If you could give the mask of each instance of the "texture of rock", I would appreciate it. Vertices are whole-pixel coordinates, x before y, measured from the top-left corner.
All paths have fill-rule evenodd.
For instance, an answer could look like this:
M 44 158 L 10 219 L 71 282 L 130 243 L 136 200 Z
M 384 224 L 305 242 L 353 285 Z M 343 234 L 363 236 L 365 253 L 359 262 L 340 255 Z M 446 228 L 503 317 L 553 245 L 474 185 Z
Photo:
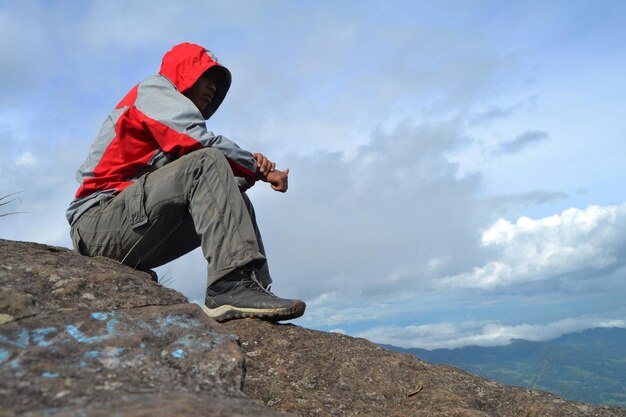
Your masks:
M 114 309 L 133 308 L 152 305 L 170 305 L 188 302 L 181 293 L 160 286 L 151 280 L 149 273 L 134 270 L 113 260 L 100 257 L 93 258 L 83 257 L 68 249 L 27 242 L 15 242 L 0 240 L 0 314 L 5 314 L 4 321 L 44 313 L 48 314 L 62 311 L 92 309 Z
M 245 371 L 244 358 L 234 335 L 227 333 L 214 321 L 208 318 L 197 305 L 189 304 L 181 294 L 157 285 L 149 274 L 133 270 L 109 259 L 82 257 L 67 249 L 30 243 L 0 241 L 0 396 L 2 403 L 0 415 L 47 416 L 273 416 L 282 415 L 246 397 L 241 391 Z
M 390 352 L 366 340 L 337 334 L 320 332 L 289 325 L 275 325 L 255 320 L 246 319 L 226 323 L 224 327 L 239 336 L 248 366 L 244 390 L 250 397 L 255 398 L 278 410 L 294 412 L 302 416 L 454 416 L 481 417 L 494 416 L 527 417 L 626 416 L 626 409 L 594 407 L 581 403 L 564 400 L 548 393 L 509 386 L 486 380 L 450 366 L 431 365 L 410 355 Z
M 507 386 L 482 379 L 452 367 L 431 365 L 406 354 L 392 353 L 362 339 L 248 319 L 218 324 L 178 293 L 155 284 L 149 274 L 131 269 L 109 259 L 83 257 L 67 249 L 31 243 L 0 240 L 0 416 L 130 417 L 223 416 L 286 416 L 281 410 L 302 416 L 568 416 L 626 416 L 626 409 L 594 407 L 561 399 L 546 393 Z

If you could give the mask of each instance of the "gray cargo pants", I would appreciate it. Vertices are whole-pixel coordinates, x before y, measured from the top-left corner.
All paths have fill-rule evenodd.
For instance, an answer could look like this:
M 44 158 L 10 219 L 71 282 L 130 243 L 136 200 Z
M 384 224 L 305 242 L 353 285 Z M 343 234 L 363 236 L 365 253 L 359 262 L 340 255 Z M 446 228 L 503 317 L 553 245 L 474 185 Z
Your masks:
M 204 148 L 188 154 L 144 176 L 114 197 L 106 197 L 98 204 L 81 215 L 72 227 L 71 234 L 75 249 L 84 255 L 110 257 L 137 269 L 146 270 L 168 263 L 200 246 L 207 261 L 207 285 L 210 285 L 236 268 L 251 264 L 259 269 L 261 282 L 267 287 L 271 281 L 251 201 L 239 190 L 228 162 L 221 152 L 213 148 Z

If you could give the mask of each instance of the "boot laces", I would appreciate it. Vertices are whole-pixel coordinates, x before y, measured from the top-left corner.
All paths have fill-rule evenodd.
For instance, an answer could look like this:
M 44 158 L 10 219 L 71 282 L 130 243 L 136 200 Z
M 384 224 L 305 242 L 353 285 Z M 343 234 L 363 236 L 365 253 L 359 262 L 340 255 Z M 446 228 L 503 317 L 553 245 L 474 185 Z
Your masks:
M 271 285 L 266 288 L 264 287 L 258 278 L 258 272 L 254 269 L 250 269 L 248 270 L 243 270 L 241 274 L 245 277 L 239 282 L 247 288 L 259 291 L 267 294 L 272 296 L 276 296 L 270 291 Z

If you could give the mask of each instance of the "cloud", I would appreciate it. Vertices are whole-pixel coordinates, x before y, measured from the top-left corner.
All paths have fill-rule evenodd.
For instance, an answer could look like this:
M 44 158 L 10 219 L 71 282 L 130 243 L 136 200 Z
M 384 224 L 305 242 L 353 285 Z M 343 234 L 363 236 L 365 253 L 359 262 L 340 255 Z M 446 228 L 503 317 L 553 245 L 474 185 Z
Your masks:
M 498 120 L 506 119 L 524 110 L 529 110 L 535 108 L 539 99 L 539 95 L 532 95 L 510 106 L 501 106 L 493 104 L 490 105 L 485 109 L 473 112 L 468 115 L 468 125 L 471 127 L 492 122 Z
M 570 208 L 557 215 L 536 219 L 521 216 L 515 223 L 502 219 L 498 220 L 482 233 L 482 245 L 495 251 L 494 259 L 468 272 L 442 278 L 438 284 L 442 287 L 480 288 L 485 290 L 546 280 L 552 280 L 567 277 L 563 284 L 564 288 L 574 289 L 576 281 L 595 278 L 599 290 L 603 285 L 598 277 L 609 276 L 612 271 L 626 266 L 626 241 L 623 237 L 626 233 L 626 204 L 619 206 L 591 206 L 585 209 Z
M 531 145 L 540 142 L 547 140 L 549 136 L 546 132 L 540 131 L 527 131 L 517 136 L 511 141 L 502 143 L 499 147 L 497 153 L 510 154 L 514 154 L 519 152 Z
M 510 205 L 514 204 L 517 205 L 537 205 L 549 203 L 560 200 L 566 199 L 568 195 L 564 193 L 551 191 L 539 190 L 533 190 L 525 192 L 512 194 L 502 194 L 487 199 L 487 202 L 495 206 Z
M 518 111 L 523 107 L 523 103 L 521 102 L 511 106 L 504 108 L 499 106 L 493 105 L 489 106 L 487 109 L 476 113 L 470 116 L 468 123 L 471 126 L 477 125 L 495 120 L 504 119 L 509 117 Z
M 360 332 L 356 336 L 366 338 L 374 342 L 408 348 L 419 348 L 431 350 L 441 348 L 455 348 L 467 346 L 500 346 L 509 344 L 514 339 L 521 339 L 533 341 L 544 341 L 553 339 L 565 334 L 583 331 L 591 328 L 606 327 L 613 327 L 626 328 L 626 320 L 622 319 L 584 316 L 564 319 L 543 324 L 529 324 L 507 325 L 471 321 L 456 323 L 449 322 L 399 327 L 379 327 Z
M 527 208 L 550 204 L 568 199 L 571 196 L 563 192 L 540 190 L 532 190 L 524 192 L 505 194 L 500 194 L 489 197 L 484 200 L 485 209 L 499 213 L 499 215 L 505 215 L 511 212 L 515 213 Z
M 17 156 L 16 165 L 21 166 L 19 165 L 24 165 L 35 166 L 38 162 L 36 157 L 30 151 L 26 151 Z
M 467 250 L 476 240 L 475 228 L 484 221 L 478 209 L 477 191 L 481 181 L 480 176 L 472 175 L 457 177 L 456 165 L 446 160 L 445 153 L 464 145 L 467 141 L 459 124 L 454 121 L 416 124 L 406 120 L 389 131 L 373 132 L 370 142 L 349 155 L 341 152 L 319 152 L 290 159 L 290 191 L 283 197 L 255 189 L 253 194 L 275 277 L 285 277 L 298 294 L 313 298 L 321 294 L 339 289 L 361 295 L 384 296 L 423 286 L 436 267 L 440 271 L 448 271 L 469 263 Z

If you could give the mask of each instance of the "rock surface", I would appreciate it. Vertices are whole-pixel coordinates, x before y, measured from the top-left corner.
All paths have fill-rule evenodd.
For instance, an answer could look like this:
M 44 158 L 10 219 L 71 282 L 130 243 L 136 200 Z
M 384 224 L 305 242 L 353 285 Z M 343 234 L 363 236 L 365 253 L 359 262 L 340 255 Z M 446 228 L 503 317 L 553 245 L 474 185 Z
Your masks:
M 82 257 L 67 249 L 30 243 L 0 241 L 0 352 L 0 396 L 2 400 L 1 416 L 19 415 L 28 416 L 275 416 L 283 415 L 246 397 L 241 391 L 245 371 L 244 358 L 235 336 L 226 332 L 214 321 L 208 318 L 197 305 L 189 304 L 181 294 L 157 285 L 148 273 L 133 270 L 109 259 Z
M 151 281 L 151 276 L 144 272 L 134 270 L 113 260 L 100 257 L 92 258 L 80 256 L 66 248 L 61 248 L 26 242 L 12 242 L 0 239 L 0 314 L 5 314 L 4 321 L 40 314 L 49 314 L 61 311 L 93 309 L 125 309 L 153 305 L 173 305 L 187 302 L 186 298 L 178 292 L 164 288 Z
M 390 352 L 368 341 L 339 334 L 319 332 L 290 325 L 278 325 L 247 319 L 225 323 L 224 328 L 238 335 L 248 363 L 244 392 L 278 410 L 296 412 L 302 416 L 465 416 L 469 417 L 504 416 L 516 417 L 587 416 L 626 416 L 626 409 L 595 407 L 582 403 L 564 400 L 549 393 L 508 386 L 483 379 L 453 367 L 428 364 L 411 355 Z
M 626 409 L 597 407 L 561 399 L 548 393 L 507 386 L 482 379 L 452 367 L 427 364 L 410 355 L 390 352 L 362 339 L 248 319 L 218 324 L 204 315 L 199 307 L 188 303 L 181 294 L 157 285 L 147 273 L 135 271 L 109 259 L 82 257 L 69 250 L 31 243 L 0 240 L 0 416 L 144 417 L 189 416 L 455 416 L 626 416 Z

